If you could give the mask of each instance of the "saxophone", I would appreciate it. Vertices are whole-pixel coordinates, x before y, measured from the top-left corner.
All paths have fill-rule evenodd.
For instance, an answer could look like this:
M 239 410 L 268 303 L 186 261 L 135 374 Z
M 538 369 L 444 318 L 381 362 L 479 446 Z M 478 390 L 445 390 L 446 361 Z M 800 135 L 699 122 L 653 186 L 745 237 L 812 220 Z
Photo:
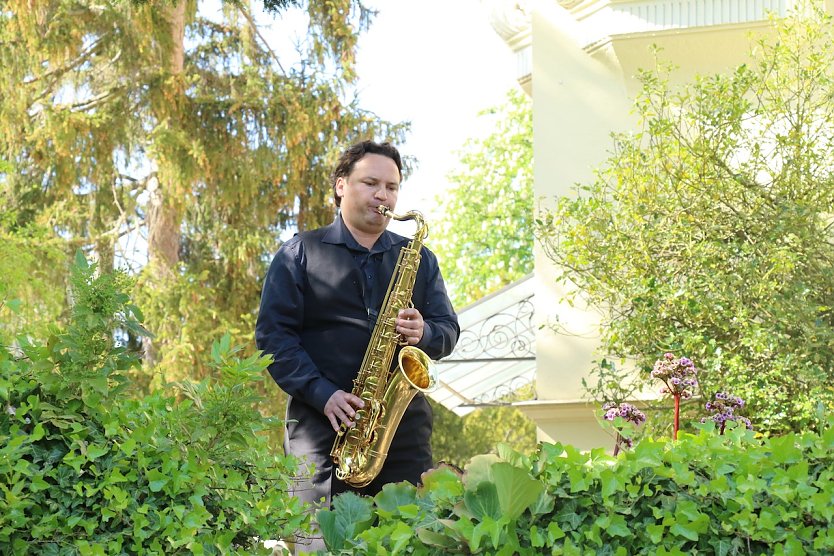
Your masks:
M 429 230 L 422 216 L 418 211 L 410 211 L 404 215 L 396 215 L 386 206 L 379 206 L 378 210 L 382 215 L 401 221 L 414 219 L 417 224 L 417 230 L 413 238 L 401 251 L 360 369 L 354 383 L 353 394 L 364 401 L 364 407 L 356 412 L 353 427 L 349 428 L 342 424 L 334 442 L 331 452 L 337 478 L 357 488 L 368 485 L 380 472 L 397 428 L 408 405 L 418 392 L 430 392 L 437 385 L 437 372 L 429 357 L 421 349 L 403 344 L 396 330 L 396 319 L 400 309 L 411 306 L 411 297 L 421 256 L 420 250 Z M 404 345 L 399 353 L 397 368 L 392 370 L 391 364 L 398 345 Z

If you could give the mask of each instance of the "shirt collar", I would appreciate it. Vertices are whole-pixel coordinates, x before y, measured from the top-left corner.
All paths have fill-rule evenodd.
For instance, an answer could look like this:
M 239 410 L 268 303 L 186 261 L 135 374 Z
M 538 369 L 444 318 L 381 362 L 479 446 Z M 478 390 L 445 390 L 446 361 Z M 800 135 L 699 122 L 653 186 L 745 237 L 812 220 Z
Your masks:
M 392 244 L 389 230 L 384 231 L 370 250 L 359 244 L 346 226 L 340 212 L 322 239 L 323 243 L 338 244 L 343 244 L 348 248 L 355 251 L 368 251 L 372 254 L 387 251 Z

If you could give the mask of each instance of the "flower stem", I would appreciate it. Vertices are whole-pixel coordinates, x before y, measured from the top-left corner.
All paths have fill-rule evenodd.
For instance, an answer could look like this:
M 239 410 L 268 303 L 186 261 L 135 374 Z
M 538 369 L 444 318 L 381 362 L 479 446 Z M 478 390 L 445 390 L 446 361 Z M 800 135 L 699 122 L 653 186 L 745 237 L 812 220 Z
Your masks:
M 618 431 L 616 436 L 615 443 L 615 447 L 613 452 L 613 456 L 615 456 L 619 453 L 621 440 L 622 438 L 619 432 Z
M 673 439 L 677 441 L 678 435 L 679 426 L 680 408 L 680 394 L 675 393 L 674 396 L 674 418 Z

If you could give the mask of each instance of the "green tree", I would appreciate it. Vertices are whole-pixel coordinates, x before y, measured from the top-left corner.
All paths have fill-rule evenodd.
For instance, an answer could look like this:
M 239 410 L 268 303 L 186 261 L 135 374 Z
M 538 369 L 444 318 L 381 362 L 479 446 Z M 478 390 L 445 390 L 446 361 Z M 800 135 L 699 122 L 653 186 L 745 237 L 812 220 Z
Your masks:
M 123 2 L 99 3 L 83 0 L 12 0 L 4 4 L 0 22 L 0 157 L 10 166 L 0 172 L 0 201 L 7 210 L 2 222 L 13 231 L 33 223 L 52 230 L 73 248 L 81 246 L 95 254 L 103 271 L 111 267 L 119 237 L 138 232 L 146 238 L 148 260 L 137 282 L 137 303 L 142 305 L 156 339 L 144 342 L 146 364 L 155 364 L 163 381 L 206 372 L 207 338 L 229 330 L 238 344 L 250 340 L 262 276 L 283 229 L 312 227 L 332 219 L 328 174 L 339 148 L 358 137 L 400 138 L 405 127 L 391 125 L 362 110 L 351 95 L 357 34 L 368 25 L 371 14 L 359 0 L 269 2 L 267 8 L 304 10 L 310 27 L 296 54 L 279 58 L 263 39 L 247 2 L 227 2 L 219 13 L 202 14 L 199 3 L 182 0 L 160 3 Z
M 448 177 L 454 186 L 438 198 L 442 216 L 437 223 L 431 244 L 438 256 L 453 302 L 459 309 L 533 271 L 533 216 L 532 113 L 530 100 L 519 90 L 508 91 L 505 103 L 480 113 L 494 126 L 486 137 L 468 139 L 460 155 L 460 168 Z M 435 459 L 461 466 L 473 456 L 493 451 L 499 443 L 506 443 L 523 452 L 531 452 L 536 446 L 536 426 L 519 411 L 507 405 L 480 408 L 461 418 L 439 404 L 433 404 L 435 419 L 432 445 Z M 531 397 L 533 393 L 530 388 L 497 402 L 507 404 L 514 400 Z
M 819 426 L 817 404 L 834 408 L 834 273 L 830 272 L 834 261 L 834 103 L 834 36 L 831 18 L 816 8 L 810 15 L 774 20 L 775 34 L 753 41 L 752 62 L 727 74 L 702 77 L 677 89 L 668 84 L 671 68 L 659 62 L 656 70 L 641 73 L 643 88 L 634 105 L 641 124 L 635 133 L 615 135 L 615 150 L 593 181 L 578 188 L 578 196 L 561 199 L 539 232 L 551 258 L 563 272 L 563 279 L 578 285 L 576 293 L 604 312 L 601 353 L 637 359 L 644 385 L 653 361 L 668 351 L 691 358 L 700 370 L 701 396 L 708 398 L 721 389 L 745 398 L 755 428 L 776 433 Z
M 509 90 L 505 104 L 480 113 L 482 118 L 488 118 L 494 127 L 488 136 L 468 140 L 460 154 L 460 169 L 448 175 L 453 187 L 438 198 L 441 217 L 437 222 L 431 245 L 438 255 L 455 306 L 462 307 L 526 275 L 533 271 L 533 179 L 532 118 L 531 101 L 520 90 Z

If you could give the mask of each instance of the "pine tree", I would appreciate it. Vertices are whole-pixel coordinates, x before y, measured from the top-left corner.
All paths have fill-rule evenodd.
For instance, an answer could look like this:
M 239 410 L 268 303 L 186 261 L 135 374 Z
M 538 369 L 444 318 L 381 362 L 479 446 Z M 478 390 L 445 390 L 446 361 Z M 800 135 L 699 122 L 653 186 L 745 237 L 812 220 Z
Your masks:
M 2 223 L 10 231 L 35 225 L 51 229 L 71 245 L 93 252 L 104 268 L 111 267 L 120 236 L 139 232 L 146 238 L 148 259 L 138 282 L 137 298 L 157 339 L 145 345 L 146 363 L 158 362 L 169 378 L 192 363 L 219 332 L 229 330 L 237 341 L 250 339 L 262 273 L 284 229 L 314 227 L 333 217 L 328 174 L 340 147 L 360 137 L 400 140 L 406 126 L 390 124 L 361 109 L 351 91 L 357 35 L 368 25 L 371 14 L 358 0 L 282 1 L 266 3 L 270 10 L 304 9 L 310 28 L 292 63 L 279 57 L 267 44 L 246 2 L 226 2 L 218 15 L 207 16 L 194 1 L 96 3 L 89 0 L 9 0 L 0 15 L 0 159 L 7 163 L 0 175 L 0 202 L 7 208 Z

